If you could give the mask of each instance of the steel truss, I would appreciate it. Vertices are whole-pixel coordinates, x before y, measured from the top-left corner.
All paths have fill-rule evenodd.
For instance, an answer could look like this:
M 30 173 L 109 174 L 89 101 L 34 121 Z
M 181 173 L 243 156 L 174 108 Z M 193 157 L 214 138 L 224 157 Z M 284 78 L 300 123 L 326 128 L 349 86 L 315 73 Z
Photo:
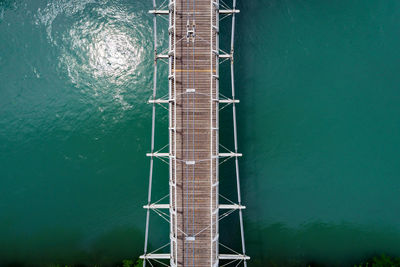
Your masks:
M 151 150 L 146 154 L 150 159 L 149 181 L 147 205 L 142 206 L 146 211 L 146 226 L 145 231 L 144 254 L 139 257 L 143 260 L 143 267 L 145 267 L 147 262 L 152 266 L 151 260 L 159 264 L 173 267 L 178 266 L 177 259 L 177 234 L 182 233 L 186 235 L 182 230 L 177 227 L 175 202 L 177 204 L 176 167 L 179 161 L 176 157 L 176 132 L 177 126 L 176 121 L 176 79 L 175 75 L 176 45 L 180 40 L 176 40 L 176 15 L 175 0 L 166 0 L 158 7 L 155 0 L 153 0 L 153 9 L 148 12 L 153 15 L 154 54 L 153 87 L 152 96 L 148 102 L 152 107 Z M 216 194 L 230 203 L 220 205 L 218 197 L 210 205 L 211 218 L 210 225 L 206 228 L 211 228 L 212 237 L 210 246 L 216 248 L 217 255 L 213 255 L 213 249 L 211 249 L 211 267 L 219 266 L 219 260 L 228 261 L 223 266 L 233 263 L 237 266 L 241 264 L 247 267 L 247 262 L 250 258 L 246 254 L 242 212 L 246 207 L 241 204 L 241 198 L 239 168 L 238 158 L 242 156 L 238 151 L 236 112 L 236 104 L 240 103 L 235 97 L 234 68 L 235 15 L 240 12 L 236 7 L 236 0 L 233 0 L 231 9 L 221 0 L 210 0 L 211 10 L 211 45 L 215 37 L 215 47 L 211 46 L 210 56 L 212 61 L 211 70 L 215 67 L 215 74 L 211 72 L 211 88 L 215 87 L 215 95 L 210 94 L 211 106 L 210 114 L 212 122 L 214 112 L 216 117 L 216 124 L 212 125 L 211 138 L 211 151 L 216 151 L 216 155 L 211 155 L 211 161 L 215 160 L 216 181 L 211 181 L 211 193 L 215 190 Z M 240 253 L 233 250 L 219 242 L 219 221 L 238 210 L 240 224 L 241 244 L 242 249 Z M 148 246 L 150 211 L 153 211 L 169 223 L 170 227 L 170 242 L 154 251 L 148 253 Z M 237 204 L 219 194 L 218 165 L 234 157 L 237 191 Z M 156 105 L 164 105 L 168 105 L 169 118 L 169 153 L 154 151 Z M 219 111 L 229 105 L 232 106 L 234 150 L 224 154 L 219 152 Z M 152 186 L 154 162 L 154 158 L 158 158 L 169 164 L 169 194 L 156 202 L 152 202 Z M 159 60 L 164 61 L 168 58 L 168 77 L 169 89 L 168 98 L 157 98 L 157 64 Z M 168 15 L 168 28 L 169 42 L 167 54 L 158 53 L 157 46 L 157 16 Z M 228 16 L 232 16 L 231 37 L 231 49 L 229 54 L 219 49 L 219 21 Z M 226 60 L 230 60 L 231 80 L 231 88 L 232 96 L 229 98 L 219 94 L 219 65 Z M 233 254 L 219 254 L 219 246 L 226 248 Z M 171 253 L 155 253 L 169 245 Z M 158 203 L 169 197 L 169 204 Z M 214 176 L 211 167 L 210 180 Z M 186 161 L 189 166 L 195 162 Z M 221 109 L 218 104 L 226 104 Z M 169 260 L 169 265 L 161 260 Z M 225 158 L 222 162 L 218 163 L 220 158 Z M 168 214 L 162 210 L 169 210 Z M 220 14 L 225 16 L 220 19 Z M 219 211 L 224 211 L 221 215 Z M 166 1 L 170 2 L 164 5 Z

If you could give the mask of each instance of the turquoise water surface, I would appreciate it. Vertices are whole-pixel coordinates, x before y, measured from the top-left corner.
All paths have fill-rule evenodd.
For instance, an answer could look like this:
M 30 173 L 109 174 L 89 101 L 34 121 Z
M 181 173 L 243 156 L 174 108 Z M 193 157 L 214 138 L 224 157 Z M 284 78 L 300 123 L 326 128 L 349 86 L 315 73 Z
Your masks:
M 376 254 L 385 253 L 400 257 L 400 49 L 400 1 L 344 0 L 332 1 L 310 0 L 239 1 L 235 58 L 236 88 L 240 103 L 238 107 L 239 147 L 244 156 L 240 161 L 243 201 L 247 208 L 244 214 L 247 250 L 252 259 L 248 266 L 288 266 L 316 262 L 336 266 L 348 266 Z M 151 96 L 153 52 L 151 4 L 148 0 L 0 0 L 0 264 L 17 263 L 43 264 L 52 262 L 69 263 L 111 264 L 127 258 L 135 258 L 143 252 L 145 213 L 142 207 L 147 198 L 149 162 L 145 155 L 150 150 L 151 108 L 145 103 Z M 237 213 L 221 222 L 221 243 L 240 249 Z M 221 194 L 236 201 L 233 163 L 221 164 Z M 151 222 L 150 248 L 155 248 L 168 242 L 168 225 L 154 215 Z M 152 199 L 159 199 L 168 193 L 167 166 L 157 161 Z M 232 112 L 228 107 L 221 112 L 221 144 L 232 148 Z M 157 111 L 157 147 L 161 148 L 167 141 L 167 112 L 160 107 Z M 229 96 L 230 88 L 229 65 L 225 62 L 221 67 L 221 92 Z M 230 21 L 228 17 L 221 22 L 221 42 L 224 49 L 229 47 Z M 160 67 L 160 96 L 167 92 L 166 64 Z M 166 47 L 167 22 L 160 20 L 159 47 Z

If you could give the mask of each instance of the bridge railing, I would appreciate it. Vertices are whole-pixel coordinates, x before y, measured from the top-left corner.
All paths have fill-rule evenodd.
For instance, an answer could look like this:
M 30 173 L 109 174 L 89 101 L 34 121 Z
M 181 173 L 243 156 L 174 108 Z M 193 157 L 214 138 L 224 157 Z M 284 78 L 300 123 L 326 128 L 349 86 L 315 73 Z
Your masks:
M 153 15 L 154 65 L 152 97 L 149 102 L 152 106 L 151 152 L 147 154 L 150 158 L 149 182 L 147 203 L 144 207 L 146 211 L 146 220 L 144 253 L 140 258 L 144 259 L 142 267 L 145 267 L 147 261 L 169 260 L 170 266 L 178 266 L 178 254 L 177 243 L 178 231 L 176 215 L 177 211 L 174 204 L 177 203 L 177 188 L 175 179 L 177 167 L 176 150 L 176 132 L 177 126 L 176 121 L 176 78 L 175 74 L 176 50 L 176 0 L 169 0 L 166 10 L 157 7 L 156 0 L 152 0 L 153 10 L 148 11 Z M 210 207 L 211 216 L 210 220 L 211 236 L 211 260 L 214 266 L 218 266 L 220 261 L 238 262 L 247 267 L 247 261 L 251 258 L 246 255 L 242 210 L 246 208 L 241 203 L 239 162 L 238 158 L 243 155 L 238 152 L 236 106 L 239 102 L 235 96 L 234 57 L 235 24 L 236 14 L 240 12 L 236 8 L 236 0 L 233 0 L 231 9 L 224 5 L 221 10 L 220 0 L 210 0 L 211 8 L 211 37 L 215 39 L 215 47 L 211 47 L 210 55 L 211 59 L 211 92 L 214 88 L 215 95 L 211 95 L 211 116 L 215 115 L 215 123 L 212 127 L 211 146 L 212 155 L 211 160 L 216 162 L 209 175 L 216 178 L 211 181 L 211 195 L 219 196 L 219 185 L 218 181 L 220 158 L 233 158 L 235 162 L 235 168 L 237 192 L 237 204 L 229 200 L 230 204 L 220 204 L 218 197 L 212 200 Z M 163 218 L 163 209 L 169 209 L 169 218 L 164 218 L 170 224 L 170 253 L 162 253 L 148 252 L 148 246 L 150 211 L 154 211 Z M 242 251 L 229 254 L 219 254 L 219 246 L 227 247 L 219 242 L 219 221 L 235 211 L 239 212 L 241 243 Z M 152 203 L 152 186 L 154 163 L 154 158 L 163 158 L 168 159 L 169 167 L 169 204 L 162 204 Z M 233 106 L 232 107 L 234 150 L 224 154 L 219 152 L 219 103 Z M 162 105 L 168 103 L 169 123 L 169 153 L 164 153 L 155 152 L 155 127 L 156 105 Z M 232 98 L 219 98 L 219 71 L 220 59 L 230 60 Z M 230 53 L 221 53 L 219 46 L 219 28 L 220 14 L 226 16 L 232 16 Z M 169 88 L 168 99 L 157 99 L 157 82 L 158 60 L 168 59 L 168 82 Z M 168 36 L 169 41 L 167 54 L 158 54 L 157 47 L 157 19 L 158 15 L 168 15 Z M 220 210 L 229 210 L 221 215 Z M 217 173 L 214 177 L 213 170 Z M 215 66 L 215 74 L 212 67 Z M 210 121 L 214 121 L 212 116 Z

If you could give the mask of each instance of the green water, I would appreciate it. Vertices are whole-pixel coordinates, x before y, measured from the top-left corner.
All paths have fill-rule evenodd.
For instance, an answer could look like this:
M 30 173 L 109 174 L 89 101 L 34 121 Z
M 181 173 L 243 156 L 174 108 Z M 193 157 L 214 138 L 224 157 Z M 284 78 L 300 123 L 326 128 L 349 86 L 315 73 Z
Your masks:
M 248 266 L 266 266 L 272 262 L 280 262 L 281 266 L 312 261 L 343 266 L 381 252 L 400 256 L 400 74 L 400 2 L 396 0 L 373 1 L 349 0 L 328 1 L 314 0 L 262 0 L 256 1 L 240 1 L 236 45 L 236 86 L 239 99 L 238 115 L 240 151 L 245 155 L 241 161 L 242 193 L 247 209 L 244 215 L 247 250 L 252 259 Z M 141 208 L 147 197 L 148 160 L 144 155 L 150 148 L 151 108 L 145 103 L 151 94 L 152 78 L 152 17 L 147 14 L 151 0 L 0 0 L 0 263 L 23 262 L 110 263 L 138 256 L 143 248 L 145 213 Z M 237 215 L 221 221 L 221 242 L 239 249 L 239 238 Z M 229 162 L 221 166 L 221 193 L 235 200 L 234 166 Z M 168 227 L 160 218 L 152 216 L 150 246 L 154 248 L 168 241 Z M 157 161 L 153 196 L 156 200 L 168 193 L 165 165 Z M 221 111 L 221 143 L 232 148 L 231 109 Z M 157 148 L 167 143 L 167 114 L 161 107 L 157 112 Z M 228 65 L 221 65 L 221 91 L 230 94 Z M 222 21 L 222 46 L 228 48 L 230 19 Z M 161 66 L 160 96 L 166 93 L 166 66 Z M 160 21 L 160 47 L 166 46 L 166 23 Z

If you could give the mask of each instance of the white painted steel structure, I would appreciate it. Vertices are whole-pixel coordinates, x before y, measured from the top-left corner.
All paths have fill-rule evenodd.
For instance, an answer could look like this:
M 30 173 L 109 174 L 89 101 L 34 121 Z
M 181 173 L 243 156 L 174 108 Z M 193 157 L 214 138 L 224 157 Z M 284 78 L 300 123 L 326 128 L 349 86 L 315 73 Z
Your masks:
M 211 197 L 209 231 L 211 235 L 210 244 L 210 267 L 219 266 L 220 261 L 224 261 L 223 266 L 230 264 L 248 266 L 246 261 L 250 259 L 246 254 L 242 212 L 245 207 L 241 203 L 239 167 L 238 157 L 243 156 L 238 151 L 236 113 L 236 104 L 240 103 L 235 97 L 234 72 L 234 50 L 235 28 L 235 15 L 240 12 L 236 8 L 236 0 L 233 0 L 231 9 L 221 0 L 196 0 L 202 2 L 209 1 L 211 14 L 210 27 L 211 44 L 210 55 L 211 62 L 210 81 L 211 91 L 215 89 L 216 95 L 210 94 L 210 105 L 211 136 L 210 140 L 211 162 L 216 161 L 215 165 L 211 163 L 210 174 L 210 193 Z M 152 261 L 168 266 L 196 266 L 185 261 L 181 264 L 178 260 L 179 235 L 185 235 L 185 242 L 194 241 L 197 235 L 207 229 L 203 229 L 197 233 L 186 233 L 178 227 L 177 217 L 178 207 L 175 206 L 177 202 L 177 164 L 182 163 L 182 159 L 177 159 L 177 96 L 177 74 L 176 65 L 177 55 L 176 51 L 178 42 L 176 33 L 177 11 L 176 4 L 178 0 L 171 0 L 166 4 L 166 0 L 159 6 L 153 1 L 153 9 L 148 12 L 153 15 L 154 55 L 154 69 L 152 98 L 148 101 L 152 106 L 152 122 L 151 145 L 150 153 L 146 153 L 150 158 L 150 164 L 148 194 L 147 205 L 143 206 L 146 211 L 146 220 L 144 253 L 140 258 L 144 259 L 143 267 L 148 263 L 153 266 Z M 242 252 L 236 252 L 228 248 L 232 254 L 219 254 L 219 246 L 227 247 L 219 241 L 219 221 L 234 212 L 238 210 Z M 170 253 L 155 253 L 166 246 L 166 245 L 152 252 L 148 252 L 150 211 L 153 211 L 170 223 L 170 232 Z M 169 163 L 169 204 L 160 204 L 166 197 L 152 203 L 152 190 L 154 158 L 159 158 Z M 237 191 L 237 203 L 219 195 L 218 165 L 232 157 L 235 161 L 235 168 Z M 232 105 L 234 150 L 223 153 L 219 152 L 219 104 Z M 156 105 L 164 105 L 168 105 L 169 117 L 169 153 L 163 153 L 155 150 L 155 127 Z M 229 54 L 219 49 L 219 28 L 220 14 L 232 17 L 231 36 L 231 50 Z M 219 94 L 219 71 L 220 59 L 230 60 L 232 98 L 225 97 Z M 169 16 L 168 23 L 169 44 L 167 54 L 158 53 L 157 46 L 157 16 Z M 168 59 L 168 77 L 169 91 L 167 99 L 157 97 L 157 79 L 158 61 Z M 188 38 L 195 38 L 195 26 L 191 30 L 188 23 Z M 188 165 L 196 165 L 196 161 L 188 156 L 184 161 Z M 187 1 L 193 3 L 193 11 L 191 15 L 195 21 L 195 0 L 179 0 L 180 2 Z M 186 94 L 196 95 L 196 88 L 186 88 Z M 219 204 L 219 196 L 230 203 L 228 204 Z M 212 180 L 215 172 L 216 181 Z M 169 209 L 169 214 L 162 211 Z M 228 210 L 222 214 L 218 212 Z M 221 157 L 224 161 L 218 162 Z M 164 261 L 169 260 L 169 265 Z M 217 197 L 213 200 L 215 193 Z

